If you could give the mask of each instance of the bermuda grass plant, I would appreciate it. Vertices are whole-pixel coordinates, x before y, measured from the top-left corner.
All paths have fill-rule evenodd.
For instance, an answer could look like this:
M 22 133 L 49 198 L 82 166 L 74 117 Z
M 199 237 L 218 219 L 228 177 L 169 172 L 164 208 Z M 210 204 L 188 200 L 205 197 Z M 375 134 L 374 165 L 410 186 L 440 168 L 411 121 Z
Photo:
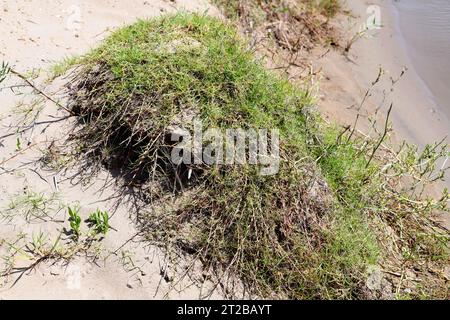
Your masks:
M 75 61 L 79 65 L 69 85 L 70 109 L 80 120 L 73 137 L 80 154 L 84 154 L 92 161 L 118 171 L 128 187 L 142 190 L 145 195 L 145 214 L 140 214 L 139 223 L 148 240 L 167 248 L 183 252 L 202 263 L 205 269 L 224 276 L 237 277 L 252 294 L 261 297 L 304 299 L 331 298 L 348 299 L 381 297 L 386 294 L 400 297 L 407 287 L 409 297 L 429 296 L 439 298 L 448 297 L 448 281 L 442 273 L 448 263 L 448 233 L 430 219 L 436 211 L 447 211 L 448 191 L 436 201 L 401 187 L 406 175 L 425 183 L 433 180 L 437 157 L 448 155 L 444 145 L 430 146 L 426 154 L 420 154 L 407 144 L 399 152 L 383 148 L 377 139 L 369 139 L 325 124 L 314 110 L 314 98 L 309 91 L 266 69 L 250 50 L 248 45 L 233 26 L 218 19 L 203 15 L 182 13 L 137 22 L 116 31 L 96 49 Z M 196 164 L 173 164 L 170 157 L 173 144 L 167 139 L 174 125 L 187 126 L 193 117 L 199 117 L 205 128 L 278 129 L 280 134 L 280 167 L 277 175 L 261 176 L 258 166 L 249 164 L 218 165 Z M 382 269 L 384 280 L 374 285 L 366 285 L 374 268 Z M 414 272 L 418 278 L 411 280 L 408 271 Z

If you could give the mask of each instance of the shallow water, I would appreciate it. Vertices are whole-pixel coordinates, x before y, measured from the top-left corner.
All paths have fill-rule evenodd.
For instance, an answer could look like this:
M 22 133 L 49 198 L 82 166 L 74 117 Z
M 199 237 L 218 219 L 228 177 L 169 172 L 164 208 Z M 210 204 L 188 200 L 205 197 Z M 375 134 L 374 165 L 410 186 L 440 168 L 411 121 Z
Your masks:
M 400 31 L 404 39 L 404 44 L 415 70 L 424 82 L 430 95 L 442 112 L 446 115 L 449 126 L 448 131 L 450 132 L 450 87 L 450 0 L 393 0 L 394 7 L 396 8 Z

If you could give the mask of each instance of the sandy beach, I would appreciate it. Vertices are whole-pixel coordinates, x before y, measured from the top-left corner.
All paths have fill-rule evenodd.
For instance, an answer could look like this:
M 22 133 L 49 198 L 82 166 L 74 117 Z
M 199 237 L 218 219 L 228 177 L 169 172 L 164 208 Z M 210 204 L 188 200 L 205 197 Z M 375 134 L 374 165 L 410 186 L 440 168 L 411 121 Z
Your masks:
M 442 0 L 433 0 L 425 2 L 417 0 L 399 1 L 394 2 L 394 10 L 397 23 L 404 42 L 404 46 L 414 66 L 416 71 L 423 81 L 431 95 L 434 102 L 438 105 L 440 110 L 447 116 L 447 124 L 450 117 L 450 92 L 449 88 L 450 78 L 450 66 L 447 59 L 450 55 L 450 26 L 449 22 L 450 8 L 448 1 Z
M 345 3 L 352 14 L 339 17 L 337 27 L 347 31 L 350 37 L 365 29 L 373 17 L 373 5 L 379 10 L 381 22 L 379 26 L 360 33 L 360 37 L 352 45 L 347 59 L 339 52 L 330 52 L 313 63 L 315 70 L 321 70 L 323 75 L 320 85 L 320 99 L 317 105 L 327 119 L 347 125 L 353 125 L 357 114 L 362 115 L 358 123 L 358 128 L 365 133 L 369 133 L 371 125 L 367 117 L 373 117 L 380 125 L 384 121 L 389 105 L 394 104 L 390 120 L 393 126 L 393 143 L 399 143 L 404 140 L 420 147 L 442 141 L 449 142 L 450 122 L 444 109 L 438 105 L 422 78 L 418 74 L 408 54 L 408 50 L 399 28 L 399 22 L 395 8 L 390 0 L 377 0 L 369 2 L 354 0 L 350 0 Z M 450 185 L 448 172 L 445 179 L 433 193 L 439 194 L 442 187 Z M 450 217 L 446 215 L 441 218 L 447 227 L 450 227 Z M 382 68 L 383 73 L 378 83 L 372 87 Z M 368 98 L 364 99 L 366 92 L 370 92 Z M 445 165 L 445 159 L 441 159 L 441 165 Z
M 336 99 L 325 103 L 325 109 L 329 109 L 333 116 L 348 121 L 354 118 L 354 111 L 350 107 L 358 102 L 358 97 L 362 100 L 363 95 L 377 77 L 381 67 L 386 74 L 384 78 L 371 92 L 370 102 L 365 106 L 372 112 L 381 106 L 385 113 L 390 101 L 394 104 L 392 118 L 397 139 L 417 144 L 422 147 L 429 143 L 439 141 L 449 134 L 450 123 L 445 113 L 433 100 L 432 96 L 417 73 L 414 66 L 409 57 L 398 27 L 398 23 L 394 8 L 390 0 L 378 0 L 370 2 L 349 0 L 346 5 L 355 17 L 341 19 L 341 26 L 348 29 L 350 34 L 354 34 L 363 28 L 372 15 L 366 11 L 370 5 L 376 5 L 380 10 L 381 26 L 367 31 L 352 45 L 349 56 L 350 61 L 342 57 L 330 55 L 326 56 L 322 65 L 326 76 L 324 83 L 330 82 L 332 86 L 341 86 L 341 96 L 346 96 L 347 101 L 342 103 L 333 103 Z M 397 79 L 404 69 L 406 74 L 393 86 L 391 79 Z M 338 112 L 334 112 L 336 105 L 338 105 Z M 354 102 L 347 96 L 355 97 Z

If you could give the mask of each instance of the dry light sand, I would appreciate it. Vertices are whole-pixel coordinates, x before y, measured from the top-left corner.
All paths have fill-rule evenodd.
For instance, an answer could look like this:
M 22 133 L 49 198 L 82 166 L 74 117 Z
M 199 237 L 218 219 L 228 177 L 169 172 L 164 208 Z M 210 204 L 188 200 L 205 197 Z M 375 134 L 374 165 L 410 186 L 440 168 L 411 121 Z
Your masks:
M 332 118 L 347 121 L 354 119 L 355 111 L 351 106 L 359 105 L 366 91 L 377 77 L 380 67 L 384 70 L 383 81 L 371 91 L 371 96 L 365 107 L 370 111 L 382 105 L 384 115 L 390 102 L 394 103 L 392 119 L 397 137 L 422 146 L 440 140 L 450 134 L 450 122 L 442 111 L 437 108 L 415 70 L 402 43 L 402 39 L 397 29 L 397 24 L 391 6 L 391 0 L 375 0 L 371 1 L 353 0 L 347 0 L 347 7 L 352 11 L 352 17 L 347 17 L 340 19 L 340 27 L 352 34 L 357 33 L 372 15 L 366 11 L 371 5 L 376 5 L 380 10 L 381 28 L 367 31 L 351 48 L 348 59 L 336 52 L 332 52 L 319 61 L 325 77 L 322 88 L 324 103 L 320 104 L 328 111 Z M 393 87 L 391 80 L 398 78 L 403 70 L 407 70 L 402 78 Z
M 375 28 L 365 32 L 353 45 L 347 58 L 339 52 L 331 51 L 322 58 L 314 62 L 315 70 L 321 70 L 322 78 L 320 85 L 321 96 L 318 106 L 327 119 L 347 125 L 353 125 L 360 106 L 369 87 L 371 93 L 359 112 L 362 116 L 359 121 L 359 129 L 366 133 L 371 130 L 366 116 L 377 114 L 375 118 L 379 125 L 383 126 L 388 107 L 392 102 L 393 106 L 390 120 L 394 128 L 393 142 L 398 143 L 404 140 L 417 145 L 422 149 L 425 145 L 441 141 L 450 142 L 450 122 L 445 113 L 436 104 L 411 63 L 399 32 L 396 18 L 390 0 L 346 0 L 347 7 L 351 12 L 351 16 L 341 16 L 336 23 L 339 28 L 347 31 L 350 36 L 355 34 L 371 21 L 373 11 L 367 11 L 369 7 L 374 5 L 380 9 L 380 28 Z M 448 171 L 444 182 L 429 192 L 440 195 L 443 187 L 450 187 L 450 181 Z M 450 229 L 450 215 L 439 217 L 446 227 Z M 379 83 L 372 88 L 372 84 L 377 78 L 381 67 L 384 73 Z M 440 165 L 449 165 L 450 160 L 441 159 Z M 405 69 L 403 77 L 399 77 Z M 397 81 L 393 86 L 392 80 Z

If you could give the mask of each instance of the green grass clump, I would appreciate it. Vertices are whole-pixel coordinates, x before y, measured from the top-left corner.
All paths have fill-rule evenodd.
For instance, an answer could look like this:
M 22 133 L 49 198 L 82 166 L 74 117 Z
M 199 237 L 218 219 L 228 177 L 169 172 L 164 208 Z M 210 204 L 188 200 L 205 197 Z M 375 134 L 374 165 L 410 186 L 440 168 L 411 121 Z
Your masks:
M 81 222 L 81 218 L 79 214 L 79 208 L 77 207 L 73 207 L 75 208 L 68 207 L 69 221 L 71 229 L 71 230 L 75 236 L 75 237 L 79 237 L 80 233 Z
M 49 80 L 52 80 L 66 73 L 71 67 L 75 66 L 78 62 L 78 58 L 73 56 L 70 56 L 63 59 L 63 60 L 56 63 L 51 67 L 50 72 Z
M 36 192 L 28 188 L 25 188 L 23 193 L 11 199 L 6 209 L 2 208 L 0 211 L 0 218 L 9 221 L 17 216 L 21 216 L 28 222 L 44 221 L 51 220 L 51 216 L 52 212 L 59 210 L 61 206 L 61 203 L 56 193 L 49 195 Z
M 324 130 L 319 118 L 311 109 L 312 98 L 307 90 L 299 89 L 283 78 L 266 70 L 260 61 L 256 60 L 234 28 L 214 18 L 195 14 L 178 14 L 138 22 L 115 32 L 98 48 L 80 60 L 82 65 L 70 89 L 72 110 L 78 115 L 82 125 L 76 135 L 81 145 L 80 153 L 85 153 L 101 163 L 120 169 L 123 178 L 132 186 L 145 184 L 146 199 L 151 205 L 142 225 L 149 239 L 165 245 L 171 244 L 201 259 L 205 267 L 238 276 L 252 293 L 262 296 L 297 298 L 363 298 L 368 296 L 365 284 L 367 267 L 381 261 L 378 236 L 369 222 L 371 212 L 389 210 L 381 206 L 380 190 L 377 186 L 379 166 L 374 164 L 367 165 L 367 155 L 352 141 L 342 142 L 338 131 Z M 278 129 L 280 134 L 280 166 L 277 175 L 263 176 L 256 165 L 205 165 L 175 166 L 170 159 L 171 144 L 167 141 L 168 128 L 181 123 L 191 114 L 202 119 L 203 130 L 210 128 Z M 175 209 L 166 195 L 173 192 L 177 205 Z
M 106 234 L 110 228 L 109 221 L 109 216 L 107 212 L 108 211 L 102 211 L 98 209 L 96 211 L 92 212 L 89 216 L 88 221 L 94 228 L 95 232 L 99 233 L 106 235 Z

